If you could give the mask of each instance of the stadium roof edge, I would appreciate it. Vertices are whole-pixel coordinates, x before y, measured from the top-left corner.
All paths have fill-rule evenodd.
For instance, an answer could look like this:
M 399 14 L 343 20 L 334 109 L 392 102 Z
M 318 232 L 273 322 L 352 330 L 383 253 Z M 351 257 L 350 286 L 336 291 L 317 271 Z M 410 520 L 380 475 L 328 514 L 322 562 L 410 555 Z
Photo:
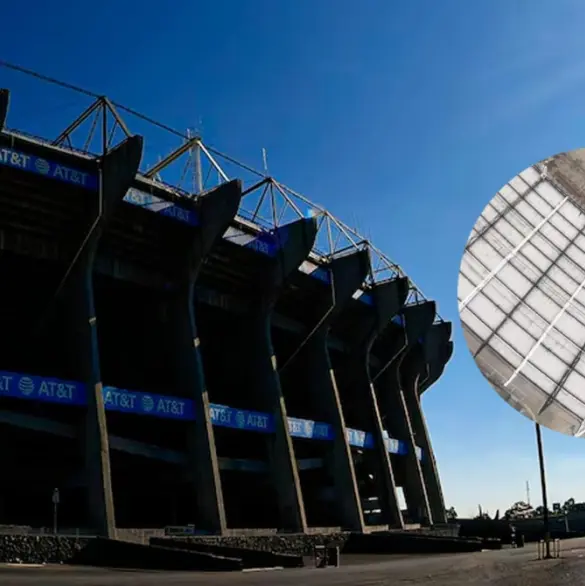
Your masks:
M 119 114 L 119 110 L 168 132 L 184 142 L 164 158 L 164 165 L 158 164 L 138 176 L 137 180 L 153 187 L 163 196 L 169 193 L 170 199 L 190 197 L 202 191 L 189 191 L 162 181 L 159 174 L 165 165 L 170 164 L 175 160 L 175 153 L 191 154 L 194 147 L 198 156 L 204 155 L 209 161 L 211 168 L 217 172 L 219 182 L 231 180 L 222 168 L 219 159 L 255 176 L 256 189 L 264 189 L 263 199 L 268 187 L 272 191 L 268 199 L 274 202 L 275 194 L 281 196 L 298 217 L 306 217 L 301 208 L 308 207 L 310 215 L 318 218 L 319 226 L 326 234 L 322 241 L 326 247 L 325 251 L 315 248 L 307 259 L 319 265 L 326 264 L 328 260 L 343 252 L 335 249 L 340 239 L 349 244 L 342 249 L 367 247 L 372 257 L 372 270 L 368 282 L 375 283 L 400 276 L 408 276 L 410 286 L 409 302 L 415 303 L 426 300 L 423 293 L 401 268 L 355 230 L 336 218 L 323 207 L 269 176 L 267 170 L 263 173 L 228 156 L 213 147 L 204 144 L 200 136 L 193 136 L 178 131 L 101 96 L 10 64 L 0 61 L 0 65 L 92 98 L 94 102 L 53 141 L 48 140 L 21 130 L 3 130 L 3 134 L 12 135 L 22 140 L 30 141 L 61 152 L 91 159 L 100 158 L 94 151 L 74 147 L 68 134 L 88 118 L 88 113 L 94 112 L 95 116 L 108 115 L 112 116 L 116 125 L 129 135 L 128 127 Z M 255 213 L 252 218 L 242 207 L 235 220 L 251 231 L 258 232 L 272 229 Z M 277 215 L 273 209 L 272 214 L 273 228 L 277 227 Z M 63 140 L 69 138 L 70 145 L 54 144 Z M 337 232 L 337 238 L 333 243 L 332 231 Z M 238 173 L 232 178 L 240 178 Z M 247 196 L 252 190 L 245 192 Z

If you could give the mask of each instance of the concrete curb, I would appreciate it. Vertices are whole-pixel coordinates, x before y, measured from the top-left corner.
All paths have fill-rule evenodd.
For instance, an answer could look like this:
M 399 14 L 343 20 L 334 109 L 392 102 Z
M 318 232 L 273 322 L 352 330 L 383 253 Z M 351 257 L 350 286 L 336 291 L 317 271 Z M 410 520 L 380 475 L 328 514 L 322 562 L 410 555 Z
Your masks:
M 243 573 L 248 572 L 260 572 L 271 571 L 284 570 L 284 567 L 280 567 L 264 568 L 251 568 L 243 569 L 242 571 Z

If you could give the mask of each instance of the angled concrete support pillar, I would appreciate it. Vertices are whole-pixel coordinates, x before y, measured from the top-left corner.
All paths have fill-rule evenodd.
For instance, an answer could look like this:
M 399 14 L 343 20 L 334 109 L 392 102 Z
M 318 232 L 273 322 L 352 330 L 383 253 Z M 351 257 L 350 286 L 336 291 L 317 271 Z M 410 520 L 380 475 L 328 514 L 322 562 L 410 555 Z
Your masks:
M 205 381 L 195 314 L 195 286 L 201 266 L 208 254 L 227 229 L 237 212 L 241 197 L 241 182 L 232 181 L 196 198 L 195 204 L 199 222 L 191 231 L 189 242 L 181 243 L 177 254 L 185 257 L 184 273 L 180 280 L 178 290 L 173 294 L 169 304 L 169 313 L 174 342 L 173 353 L 178 382 L 184 391 L 183 395 L 193 400 L 195 407 L 195 420 L 189 423 L 188 438 L 187 477 L 196 498 L 195 507 L 198 526 L 217 535 L 226 532 L 226 520 L 217 455 L 210 415 L 208 392 Z
M 71 348 L 79 363 L 87 389 L 87 409 L 84 423 L 85 455 L 85 468 L 88 490 L 88 506 L 93 527 L 97 534 L 115 538 L 115 518 L 112 491 L 107 427 L 103 399 L 97 333 L 97 318 L 94 304 L 93 281 L 93 268 L 96 250 L 101 234 L 129 188 L 138 170 L 142 153 L 142 137 L 135 136 L 126 140 L 103 157 L 100 163 L 99 193 L 88 194 L 88 219 L 92 222 L 86 242 L 63 287 L 63 295 L 67 300 L 75 338 Z
M 4 128 L 7 116 L 9 104 L 9 90 L 5 89 L 0 89 L 0 130 L 1 132 Z
M 445 512 L 445 502 L 439 476 L 439 472 L 427 426 L 421 406 L 419 384 L 408 394 L 411 404 L 409 408 L 418 442 L 423 451 L 423 458 L 421 464 L 434 523 L 447 523 Z M 443 322 L 432 326 L 427 332 L 422 343 L 422 356 L 425 366 L 421 371 L 419 382 L 424 384 L 429 377 L 430 371 L 433 370 L 433 375 L 445 365 L 443 358 L 451 353 L 452 349 L 451 334 L 451 322 Z
M 417 344 L 409 353 L 405 361 L 406 365 L 403 376 L 403 388 L 409 415 L 411 421 L 416 443 L 423 451 L 421 466 L 430 508 L 432 523 L 446 523 L 444 499 L 435 458 L 420 401 L 420 384 L 428 379 L 429 365 L 426 354 L 428 353 L 435 358 L 442 355 L 450 345 L 451 323 L 435 324 L 428 330 L 423 340 Z
M 403 488 L 409 516 L 413 522 L 429 525 L 433 523 L 420 461 L 417 456 L 415 439 L 403 388 L 410 389 L 413 382 L 405 360 L 409 352 L 432 325 L 436 312 L 435 302 L 423 302 L 425 303 L 405 307 L 402 313 L 403 325 L 392 325 L 384 335 L 381 343 L 380 354 L 384 353 L 389 362 L 383 366 L 384 370 L 376 384 L 386 430 L 395 437 L 407 443 L 407 452 L 404 457 L 405 473 Z
M 317 230 L 315 219 L 302 219 L 277 229 L 274 234 L 279 245 L 276 257 L 268 263 L 263 275 L 258 279 L 257 289 L 248 314 L 244 321 L 245 338 L 242 342 L 242 353 L 244 357 L 242 379 L 248 387 L 247 392 L 256 394 L 265 411 L 274 415 L 275 434 L 268 436 L 270 467 L 279 507 L 281 529 L 304 532 L 307 527 L 298 471 L 291 438 L 289 434 L 286 408 L 278 374 L 276 359 L 272 344 L 271 327 L 271 314 L 278 295 L 287 280 L 308 256 L 313 246 Z
M 423 450 L 422 457 L 420 464 L 429 505 L 430 513 L 430 522 L 433 524 L 446 522 L 443 500 L 433 454 L 421 405 L 418 390 L 419 382 L 427 376 L 427 365 L 421 345 L 417 344 L 408 355 L 405 361 L 405 374 L 403 374 L 403 389 L 416 444 Z
M 364 421 L 367 425 L 366 431 L 372 432 L 374 439 L 374 448 L 379 465 L 379 473 L 378 484 L 385 522 L 393 527 L 404 528 L 404 523 L 398 500 L 393 470 L 384 435 L 374 386 L 370 373 L 370 353 L 376 337 L 385 329 L 392 318 L 400 312 L 407 298 L 409 287 L 408 278 L 398 278 L 375 286 L 368 290 L 374 304 L 367 318 L 360 318 L 355 324 L 352 334 L 353 344 L 351 361 L 347 372 L 347 384 L 351 385 L 360 398 L 353 407 L 357 409 L 363 409 Z
M 330 450 L 330 456 L 327 460 L 329 471 L 335 483 L 339 523 L 345 528 L 360 532 L 364 531 L 364 520 L 350 447 L 348 443 L 346 426 L 342 411 L 336 379 L 330 360 L 328 345 L 328 336 L 332 322 L 352 298 L 353 294 L 363 283 L 369 271 L 370 261 L 368 252 L 364 250 L 332 260 L 330 266 L 331 281 L 327 296 L 320 304 L 317 315 L 328 315 L 315 333 L 309 340 L 305 349 L 306 367 L 304 381 L 322 419 L 333 426 L 334 439 L 328 446 Z

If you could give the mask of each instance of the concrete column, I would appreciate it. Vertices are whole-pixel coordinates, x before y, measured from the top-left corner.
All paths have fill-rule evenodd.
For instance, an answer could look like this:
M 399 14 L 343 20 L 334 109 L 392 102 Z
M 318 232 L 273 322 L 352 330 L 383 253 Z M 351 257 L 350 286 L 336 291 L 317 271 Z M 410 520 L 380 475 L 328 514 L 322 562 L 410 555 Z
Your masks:
M 308 256 L 316 239 L 317 225 L 315 219 L 302 219 L 277 229 L 274 234 L 280 245 L 275 259 L 268 261 L 260 282 L 256 283 L 257 291 L 248 313 L 243 321 L 242 358 L 242 381 L 247 387 L 246 392 L 255 393 L 266 410 L 274 416 L 275 432 L 269 439 L 269 464 L 279 507 L 281 528 L 292 531 L 305 532 L 307 527 L 298 471 L 292 441 L 289 434 L 286 408 L 277 369 L 276 358 L 272 344 L 271 325 L 271 314 L 280 291 L 285 285 L 287 280 Z
M 170 326 L 173 330 L 175 369 L 180 386 L 186 391 L 183 395 L 193 400 L 195 408 L 195 421 L 188 423 L 188 451 L 186 475 L 196 496 L 195 506 L 197 513 L 198 527 L 222 535 L 226 530 L 226 520 L 218 461 L 210 414 L 208 391 L 206 387 L 195 313 L 195 286 L 200 269 L 207 255 L 226 231 L 237 212 L 241 197 L 241 182 L 232 181 L 196 198 L 195 204 L 199 222 L 198 226 L 192 228 L 189 243 L 180 242 L 177 254 L 185 257 L 184 273 L 180 280 L 178 290 L 172 295 L 169 305 Z
M 428 331 L 422 343 L 418 344 L 409 354 L 408 359 L 411 376 L 409 380 L 409 388 L 404 388 L 405 397 L 416 441 L 423 451 L 421 465 L 430 507 L 433 524 L 446 523 L 445 506 L 437 466 L 420 400 L 419 384 L 428 377 L 429 363 L 426 354 L 431 354 L 431 361 L 441 354 L 440 346 L 448 346 L 451 332 L 451 324 L 447 322 L 432 326 Z
M 402 314 L 403 326 L 392 324 L 384 334 L 379 352 L 388 362 L 381 367 L 385 369 L 379 378 L 377 386 L 379 400 L 388 432 L 407 444 L 407 452 L 404 457 L 405 475 L 403 486 L 409 517 L 416 522 L 426 525 L 432 525 L 431 513 L 420 461 L 416 454 L 416 444 L 404 394 L 403 387 L 411 384 L 408 369 L 404 368 L 405 358 L 410 350 L 431 326 L 436 314 L 435 302 L 425 302 L 421 304 L 405 307 Z
M 306 370 L 303 382 L 307 387 L 321 417 L 333 427 L 334 437 L 332 442 L 327 446 L 330 450 L 330 457 L 326 461 L 331 475 L 335 482 L 338 517 L 343 527 L 358 532 L 364 532 L 364 520 L 351 452 L 347 437 L 347 430 L 341 406 L 338 387 L 330 359 L 328 347 L 328 337 L 331 324 L 351 299 L 356 290 L 362 285 L 369 271 L 370 263 L 368 251 L 364 250 L 334 259 L 330 263 L 331 282 L 325 298 L 318 303 L 317 316 L 326 314 L 333 305 L 332 310 L 307 343 L 304 352 Z
M 420 435 L 422 439 L 421 445 L 424 455 L 422 462 L 422 467 L 434 521 L 436 523 L 446 523 L 445 504 L 438 468 L 426 422 L 423 414 L 420 397 L 421 391 L 417 388 L 416 401 L 420 415 Z M 443 322 L 432 326 L 424 338 L 423 347 L 424 356 L 427 363 L 427 377 L 420 382 L 424 385 L 432 378 L 438 378 L 452 352 L 453 345 L 450 339 L 452 331 L 452 322 Z
M 83 429 L 85 448 L 85 472 L 87 476 L 88 504 L 92 526 L 100 536 L 115 537 L 115 517 L 111 481 L 108 436 L 103 399 L 97 333 L 97 318 L 94 304 L 93 281 L 93 268 L 96 251 L 100 236 L 129 188 L 138 170 L 142 154 L 142 137 L 135 136 L 127 139 L 102 158 L 100 165 L 99 193 L 87 194 L 88 218 L 94 222 L 88 233 L 89 237 L 63 288 L 63 296 L 67 298 L 74 339 L 71 349 L 80 365 L 83 379 L 87 387 L 87 406 Z
M 384 436 L 375 390 L 370 374 L 370 353 L 375 339 L 387 326 L 391 319 L 401 311 L 408 295 L 409 285 L 407 278 L 398 278 L 381 284 L 377 284 L 368 291 L 373 301 L 373 310 L 365 317 L 360 316 L 355 323 L 351 334 L 353 346 L 350 363 L 344 374 L 347 378 L 345 384 L 351 385 L 360 397 L 360 402 L 352 407 L 362 410 L 364 421 L 368 424 L 366 430 L 373 434 L 377 459 L 379 463 L 379 490 L 385 522 L 394 527 L 404 528 L 404 524 L 398 500 L 394 475 Z
M 9 103 L 9 90 L 5 89 L 0 89 L 0 131 L 4 129 L 6 119 L 8 111 Z

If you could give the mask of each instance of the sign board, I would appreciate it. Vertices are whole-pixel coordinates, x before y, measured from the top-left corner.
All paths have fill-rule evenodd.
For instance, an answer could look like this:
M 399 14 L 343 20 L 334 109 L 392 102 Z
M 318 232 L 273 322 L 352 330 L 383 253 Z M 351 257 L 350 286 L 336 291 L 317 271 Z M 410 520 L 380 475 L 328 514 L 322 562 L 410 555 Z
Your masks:
M 162 199 L 156 196 L 134 188 L 131 188 L 126 194 L 124 198 L 125 202 L 147 210 L 170 218 L 189 225 L 194 226 L 199 225 L 199 219 L 195 211 L 175 204 Z
M 87 405 L 86 385 L 78 382 L 5 371 L 0 371 L 0 397 L 31 400 L 81 407 Z M 195 420 L 195 405 L 191 399 L 124 389 L 111 386 L 103 386 L 102 391 L 105 410 L 109 411 L 187 421 Z M 275 433 L 275 422 L 272 414 L 235 408 L 217 404 L 210 404 L 209 413 L 212 425 L 246 431 L 253 431 L 263 433 Z M 332 424 L 304 419 L 288 417 L 287 422 L 290 435 L 295 438 L 312 440 L 331 441 L 335 438 Z M 349 445 L 360 448 L 371 449 L 375 446 L 373 433 L 347 428 L 347 437 Z M 407 445 L 404 441 L 391 438 L 385 432 L 384 439 L 389 453 L 403 455 L 407 453 Z M 417 458 L 422 459 L 422 451 L 417 447 Z
M 98 189 L 98 179 L 97 175 L 62 165 L 56 163 L 36 156 L 4 147 L 0 147 L 0 165 L 17 169 L 34 174 L 44 176 L 65 183 L 94 191 Z

